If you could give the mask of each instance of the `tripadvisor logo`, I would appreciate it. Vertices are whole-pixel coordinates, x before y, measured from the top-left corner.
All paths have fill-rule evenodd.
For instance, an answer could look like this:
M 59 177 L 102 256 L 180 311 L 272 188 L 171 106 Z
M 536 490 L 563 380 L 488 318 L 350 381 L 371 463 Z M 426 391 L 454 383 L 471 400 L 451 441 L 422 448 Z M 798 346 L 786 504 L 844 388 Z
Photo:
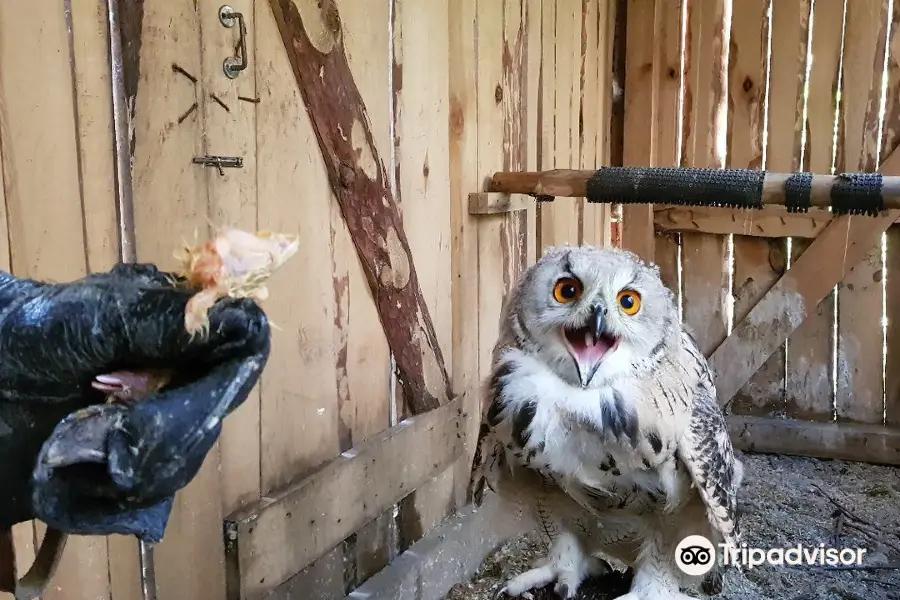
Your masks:
M 867 550 L 863 548 L 838 548 L 826 547 L 823 543 L 816 546 L 805 546 L 801 544 L 789 547 L 763 549 L 750 547 L 743 543 L 738 547 L 728 544 L 719 544 L 719 553 L 722 557 L 723 565 L 734 565 L 745 566 L 750 569 L 764 565 L 779 566 L 839 566 L 860 566 Z M 684 538 L 675 549 L 675 561 L 680 570 L 690 576 L 700 576 L 709 572 L 716 563 L 717 550 L 711 541 L 703 536 L 694 535 Z

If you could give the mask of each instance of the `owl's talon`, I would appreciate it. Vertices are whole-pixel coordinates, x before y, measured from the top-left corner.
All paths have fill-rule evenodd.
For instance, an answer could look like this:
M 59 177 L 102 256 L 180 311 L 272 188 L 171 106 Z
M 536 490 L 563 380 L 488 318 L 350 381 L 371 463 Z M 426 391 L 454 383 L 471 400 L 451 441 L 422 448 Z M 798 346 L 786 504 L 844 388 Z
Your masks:
M 509 594 L 507 587 L 505 586 L 495 592 L 493 596 L 493 600 L 501 600 L 514 598 Z M 522 598 L 526 600 L 534 600 L 534 596 L 528 591 L 524 591 L 515 598 Z
M 556 591 L 557 595 L 566 600 L 570 599 L 570 593 L 569 586 L 563 583 L 558 585 Z M 574 597 L 574 594 L 571 596 Z

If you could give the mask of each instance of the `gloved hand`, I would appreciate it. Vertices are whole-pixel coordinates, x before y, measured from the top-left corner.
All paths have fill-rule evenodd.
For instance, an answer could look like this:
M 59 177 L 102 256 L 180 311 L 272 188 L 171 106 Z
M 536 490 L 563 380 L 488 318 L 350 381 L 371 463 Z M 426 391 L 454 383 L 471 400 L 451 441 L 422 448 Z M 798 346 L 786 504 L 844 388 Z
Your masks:
M 269 325 L 263 312 L 253 301 L 224 299 L 209 310 L 210 333 L 191 337 L 183 327 L 185 306 L 192 293 L 176 287 L 153 265 L 119 265 L 107 273 L 91 275 L 71 283 L 48 284 L 18 279 L 0 271 L 0 490 L 0 529 L 36 517 L 62 532 L 87 535 L 134 534 L 151 543 L 163 537 L 175 493 L 191 481 L 220 434 L 222 419 L 244 401 L 261 374 L 269 353 Z M 175 377 L 159 391 L 131 405 L 104 402 L 105 395 L 91 386 L 96 376 L 117 370 L 172 369 Z

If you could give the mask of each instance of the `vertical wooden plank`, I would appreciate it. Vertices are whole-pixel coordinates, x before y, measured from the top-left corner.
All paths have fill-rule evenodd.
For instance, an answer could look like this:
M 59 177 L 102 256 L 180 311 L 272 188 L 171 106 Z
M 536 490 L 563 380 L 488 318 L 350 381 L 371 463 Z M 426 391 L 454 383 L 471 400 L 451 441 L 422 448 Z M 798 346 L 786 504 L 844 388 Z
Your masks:
M 88 0 L 71 0 L 72 44 L 74 63 L 79 159 L 83 195 L 86 238 L 87 268 L 89 272 L 103 271 L 112 267 L 119 259 L 118 224 L 116 206 L 114 140 L 108 15 L 106 5 Z
M 579 104 L 578 91 L 580 62 L 576 59 L 581 49 L 581 4 L 575 1 L 556 0 L 553 41 L 554 63 L 554 100 L 552 113 L 552 134 L 554 138 L 553 168 L 573 168 L 578 163 L 577 130 Z M 552 228 L 543 227 L 543 232 L 548 236 L 543 245 L 577 244 L 579 230 L 577 204 L 568 199 L 546 205 L 551 215 Z M 548 31 L 544 31 L 544 39 L 546 44 Z
M 581 46 L 577 61 L 579 65 L 578 86 L 577 132 L 579 151 L 576 168 L 589 169 L 596 168 L 597 158 L 597 142 L 596 133 L 601 115 L 596 80 L 597 72 L 589 67 L 597 61 L 599 47 L 597 38 L 600 20 L 598 4 L 582 0 L 582 6 L 578 20 L 581 30 Z M 578 244 L 586 244 L 588 237 L 593 237 L 593 215 L 590 211 L 594 208 L 583 198 L 574 198 L 578 221 Z
M 140 40 L 139 76 L 134 111 L 134 139 L 133 178 L 136 254 L 139 261 L 154 262 L 164 269 L 175 267 L 172 252 L 182 240 L 193 240 L 195 232 L 207 233 L 208 203 L 207 171 L 190 161 L 208 150 L 204 143 L 204 121 L 208 110 L 203 73 L 200 9 L 198 5 L 182 3 L 146 3 L 144 9 Z M 224 594 L 223 541 L 221 530 L 221 488 L 219 476 L 219 454 L 217 445 L 210 453 L 196 478 L 177 495 L 165 538 L 155 549 L 156 593 L 163 598 L 219 597 Z M 195 81 L 172 68 L 174 63 L 192 76 Z M 220 32 L 210 27 L 210 36 Z
M 845 0 L 817 0 L 813 7 L 811 42 L 812 63 L 809 74 L 804 169 L 816 173 L 833 173 L 834 136 L 840 68 L 844 8 Z M 830 293 L 788 340 L 785 381 L 785 417 L 815 421 L 830 421 L 833 416 L 832 404 L 834 395 L 832 374 L 834 293 Z M 812 241 L 795 237 L 792 241 L 792 261 L 796 261 Z
M 766 64 L 768 53 L 768 22 L 767 11 L 770 0 L 751 0 L 744 2 L 733 4 L 732 30 L 729 57 L 728 166 L 738 168 L 761 169 L 763 164 L 763 133 L 765 116 L 766 84 Z M 736 238 L 735 246 L 739 245 Z
M 230 226 L 252 231 L 257 230 L 256 115 L 257 104 L 240 98 L 256 99 L 255 23 L 252 0 L 235 0 L 228 5 L 243 15 L 246 23 L 246 43 L 249 67 L 234 80 L 224 76 L 222 68 L 223 57 L 232 55 L 239 38 L 237 28 L 224 28 L 217 15 L 221 4 L 218 0 L 199 0 L 199 12 L 203 34 L 201 103 L 205 116 L 205 151 L 214 155 L 239 156 L 243 158 L 243 169 L 227 169 L 222 176 L 214 169 L 203 169 L 208 191 L 208 210 L 211 222 L 218 226 Z M 222 509 L 226 515 L 243 504 L 260 498 L 260 415 L 258 385 L 239 409 L 224 422 L 220 440 Z
M 333 255 L 335 319 L 335 371 L 339 402 L 337 414 L 341 451 L 345 451 L 390 426 L 391 403 L 390 384 L 390 352 L 359 259 L 337 203 L 332 202 L 331 227 L 334 248 Z M 338 4 L 344 28 L 344 42 L 350 66 L 369 115 L 375 141 L 382 157 L 391 157 L 391 93 L 387 76 L 393 59 L 386 52 L 376 51 L 389 47 L 390 1 L 384 0 L 373 2 L 359 0 L 340 0 Z M 389 511 L 364 527 L 345 542 L 343 564 L 347 589 L 354 588 L 383 567 L 396 554 L 393 511 Z M 394 87 L 402 82 L 402 65 L 394 66 Z
M 538 160 L 540 171 L 555 168 L 556 129 L 555 124 L 556 88 L 557 83 L 556 66 L 556 25 L 558 0 L 542 3 L 541 14 L 541 56 L 539 76 L 539 84 L 540 92 L 538 110 Z M 555 243 L 554 230 L 554 211 L 552 205 L 547 203 L 539 203 L 537 207 L 536 219 L 537 237 L 536 256 L 542 255 L 546 247 Z
M 66 18 L 63 5 L 47 3 L 37 5 L 21 0 L 0 4 L 0 79 L 6 131 L 3 148 L 5 194 L 8 213 L 12 271 L 16 276 L 63 281 L 85 274 L 85 249 L 76 139 L 74 99 Z
M 881 163 L 895 151 L 900 143 L 900 35 L 897 30 L 900 25 L 900 3 L 894 1 L 891 22 L 888 56 L 888 76 L 882 146 Z M 886 237 L 886 300 L 887 320 L 886 340 L 887 346 L 886 365 L 898 364 L 900 360 L 900 227 L 894 226 L 888 229 Z M 886 368 L 885 396 L 885 424 L 892 426 L 900 426 L 900 376 L 896 369 Z
M 116 188 L 113 114 L 111 88 L 110 34 L 107 4 L 81 0 L 71 0 L 71 33 L 74 64 L 79 159 L 86 241 L 87 271 L 94 272 L 108 269 L 120 259 L 120 248 Z M 135 537 L 114 535 L 106 538 L 108 562 L 108 594 L 114 600 L 139 600 L 142 584 L 139 545 Z M 99 580 L 96 585 L 102 590 L 105 584 Z M 77 546 L 67 552 L 78 552 Z
M 528 135 L 529 51 L 529 9 L 533 7 L 524 0 L 505 0 L 501 55 L 503 98 L 501 104 L 503 131 L 502 160 L 501 165 L 502 170 L 517 171 L 526 170 L 528 166 L 530 140 Z M 505 250 L 503 268 L 503 297 L 508 293 L 527 264 L 527 215 L 521 212 L 507 214 L 499 241 Z M 572 145 L 579 145 L 579 99 L 580 79 L 574 75 L 572 99 L 573 104 Z M 579 73 L 580 64 L 576 59 L 573 63 L 573 73 Z M 578 223 L 577 210 L 570 204 L 570 209 Z M 580 26 L 580 16 L 573 26 Z
M 881 244 L 877 244 L 869 254 L 838 286 L 838 341 L 836 407 L 837 419 L 871 423 L 883 423 L 882 343 L 883 339 L 881 320 L 876 316 L 883 314 Z M 874 171 L 877 167 L 879 114 L 886 33 L 887 0 L 854 0 L 848 2 L 844 42 L 843 73 L 840 114 L 843 127 L 841 137 L 843 161 L 838 169 L 854 171 Z
M 524 126 L 527 140 L 526 149 L 526 167 L 530 170 L 539 170 L 542 147 L 541 115 L 542 79 L 543 40 L 542 36 L 543 4 L 540 0 L 526 0 L 527 28 L 527 51 L 527 91 L 524 100 L 526 104 L 526 122 Z M 526 209 L 526 266 L 533 264 L 541 254 L 540 235 L 538 220 L 539 208 L 535 202 Z
M 333 371 L 333 339 L 334 317 L 332 266 L 329 260 L 316 261 L 296 261 L 285 265 L 283 276 L 272 280 L 267 312 L 282 330 L 272 335 L 272 351 L 261 388 L 261 426 L 265 443 L 262 448 L 262 472 L 263 492 L 280 487 L 339 453 L 339 443 L 335 411 L 338 406 L 334 378 L 322 375 Z M 261 94 L 257 113 L 257 161 L 260 227 L 297 232 L 308 248 L 331 250 L 331 195 L 320 154 L 270 8 L 262 2 L 256 5 L 257 43 L 257 88 Z M 314 13 L 301 3 L 304 18 L 309 18 L 315 27 Z M 305 294 L 292 294 L 297 281 L 304 281 Z M 309 314 L 319 314 L 321 318 L 309 319 Z M 298 199 L 296 190 L 305 190 Z
M 397 151 L 398 190 L 403 202 L 403 218 L 412 253 L 417 265 L 428 265 L 421 269 L 420 283 L 433 320 L 438 341 L 442 348 L 449 348 L 452 342 L 452 314 L 450 281 L 446 275 L 451 270 L 450 236 L 450 219 L 449 131 L 446 127 L 422 128 L 421 123 L 445 123 L 449 122 L 448 92 L 450 63 L 448 30 L 449 6 L 447 0 L 436 0 L 427 4 L 408 0 L 396 0 L 395 5 L 395 47 L 394 76 L 397 122 L 394 141 Z M 456 469 L 451 467 L 401 502 L 401 551 L 419 539 L 454 509 L 454 477 Z M 398 73 L 402 73 L 403 88 L 397 88 Z M 397 30 L 402 31 L 401 39 L 396 39 Z
M 10 139 L 7 131 L 8 115 L 4 105 L 0 104 L 0 270 L 7 272 L 12 272 L 10 261 L 11 244 L 8 219 L 5 182 L 7 163 L 4 148 L 9 146 Z M 34 543 L 35 528 L 33 520 L 13 525 L 12 534 L 17 573 L 21 573 L 26 571 L 33 561 L 35 556 Z M 0 592 L 0 600 L 13 600 L 13 595 Z M 0 94 L 4 94 L 5 87 L 3 85 L 2 74 L 0 74 Z
M 477 26 L 476 50 L 477 62 L 476 78 L 477 94 L 477 172 L 482 175 L 491 173 L 503 164 L 504 124 L 504 101 L 503 72 L 504 12 L 507 2 L 503 0 L 495 2 L 478 2 L 476 18 Z M 504 257 L 502 253 L 509 249 L 501 246 L 501 233 L 505 228 L 506 215 L 494 215 L 478 219 L 478 243 L 479 265 L 478 272 L 479 308 L 479 353 L 480 373 L 485 374 L 489 372 L 493 347 L 498 335 L 498 321 L 505 291 Z M 552 239 L 552 233 L 548 232 L 546 240 Z M 544 220 L 542 226 L 548 225 L 551 221 Z M 542 220 L 545 213 L 541 206 Z
M 581 52 L 579 128 L 581 154 L 580 169 L 595 169 L 600 167 L 606 159 L 604 148 L 605 131 L 608 127 L 608 115 L 610 91 L 608 81 L 600 74 L 609 70 L 608 63 L 602 72 L 599 64 L 608 60 L 606 28 L 609 11 L 608 4 L 591 2 L 582 0 L 582 48 Z M 584 198 L 577 198 L 580 215 L 580 226 L 579 243 L 593 245 L 603 245 L 603 228 L 609 217 L 609 205 L 587 203 Z M 605 82 L 607 87 L 600 87 Z
M 682 109 L 682 101 L 680 88 L 682 81 L 681 56 L 682 11 L 685 0 L 674 2 L 660 0 L 656 2 L 654 43 L 653 76 L 657 91 L 654 95 L 654 100 L 658 105 L 655 110 L 653 151 L 651 158 L 653 166 L 678 166 L 680 161 L 679 126 Z M 675 293 L 677 302 L 680 295 L 680 281 L 678 271 L 678 262 L 680 250 L 680 235 L 656 234 L 653 260 L 660 268 L 660 274 L 664 284 Z
M 37 5 L 17 0 L 0 4 L 0 104 L 3 108 L 3 183 L 9 234 L 9 262 L 12 273 L 18 276 L 46 280 L 66 281 L 85 275 L 87 268 L 87 244 L 80 182 L 75 77 L 66 11 L 63 3 L 43 3 Z M 109 579 L 106 538 L 73 536 L 45 597 L 66 598 L 104 598 L 109 596 Z M 17 526 L 17 548 L 27 541 L 30 525 Z M 45 528 L 40 523 L 36 535 L 41 536 Z
M 728 165 L 738 168 L 765 168 L 777 171 L 797 171 L 800 165 L 803 103 L 808 35 L 809 1 L 788 3 L 772 3 L 772 23 L 767 23 L 766 2 L 740 3 L 740 13 L 736 13 L 734 23 L 748 23 L 733 29 L 732 49 L 738 55 L 731 60 L 733 64 L 731 97 L 735 99 L 735 113 L 741 117 L 729 125 L 733 133 Z M 735 322 L 742 320 L 786 270 L 786 239 L 734 235 L 734 266 Z M 731 406 L 731 413 L 773 417 L 783 411 L 785 354 L 783 347 L 772 355 L 737 394 Z M 764 104 L 767 51 L 769 31 L 771 29 L 771 47 L 768 115 Z M 762 151 L 764 119 L 768 119 L 768 144 L 765 160 Z M 780 207 L 771 207 L 769 211 L 785 211 Z M 739 102 L 746 107 L 739 112 L 737 106 Z
M 340 319 L 335 302 L 333 254 L 337 242 L 332 240 L 334 200 L 317 142 L 268 2 L 256 2 L 257 88 L 260 100 L 257 109 L 258 216 L 260 228 L 297 232 L 304 245 L 323 259 L 288 263 L 271 283 L 266 313 L 282 330 L 273 332 L 271 356 L 261 383 L 261 473 L 263 494 L 301 477 L 340 452 L 339 394 L 336 386 L 335 359 L 335 321 Z M 343 592 L 343 553 L 340 547 L 320 559 L 304 573 L 302 588 L 313 597 L 332 598 Z M 305 25 L 312 31 L 323 26 L 316 2 L 298 2 Z M 304 294 L 295 294 L 296 282 L 303 282 Z M 336 580 L 331 573 L 341 574 Z
M 647 166 L 652 165 L 654 108 L 658 106 L 654 96 L 657 91 L 653 65 L 655 56 L 653 36 L 646 33 L 651 30 L 655 35 L 655 0 L 640 0 L 628 3 L 627 13 L 625 71 L 624 89 L 625 93 L 623 164 L 627 166 Z M 637 254 L 646 260 L 652 261 L 654 248 L 652 205 L 628 205 L 622 207 L 622 247 Z
M 452 321 L 452 382 L 454 393 L 466 395 L 470 413 L 466 434 L 470 440 L 477 440 L 480 416 L 484 407 L 479 392 L 481 378 L 479 370 L 480 327 L 478 283 L 479 262 L 477 220 L 467 213 L 468 193 L 479 188 L 481 182 L 477 168 L 477 89 L 475 79 L 477 56 L 476 30 L 477 0 L 459 0 L 449 4 L 449 52 L 452 57 L 449 67 L 449 148 L 451 225 Z M 475 444 L 470 444 L 468 450 L 455 467 L 456 503 L 460 505 L 468 501 L 468 490 Z
M 724 50 L 730 42 L 725 36 L 726 24 L 730 18 L 726 9 L 732 5 L 722 0 L 705 2 L 692 1 L 688 6 L 686 42 L 690 59 L 689 73 L 685 80 L 684 143 L 685 150 L 682 161 L 685 166 L 721 168 L 724 164 L 724 158 L 719 142 L 725 134 L 727 115 L 726 107 L 728 84 L 724 67 L 725 59 Z M 684 233 L 682 237 L 683 291 L 683 320 L 693 332 L 702 351 L 708 356 L 726 336 L 727 328 L 726 297 L 728 293 L 728 266 L 726 262 L 726 237 L 708 234 Z

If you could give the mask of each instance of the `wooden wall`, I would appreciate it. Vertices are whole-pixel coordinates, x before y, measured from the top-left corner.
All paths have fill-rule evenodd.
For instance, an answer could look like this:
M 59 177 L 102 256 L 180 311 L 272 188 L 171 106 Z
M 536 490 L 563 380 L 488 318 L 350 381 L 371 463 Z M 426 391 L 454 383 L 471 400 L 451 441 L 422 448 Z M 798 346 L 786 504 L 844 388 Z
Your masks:
M 172 252 L 183 240 L 208 234 L 210 223 L 299 233 L 302 251 L 271 282 L 271 298 L 264 306 L 274 325 L 272 355 L 258 389 L 225 423 L 222 436 L 195 480 L 179 494 L 165 540 L 153 549 L 123 537 L 73 537 L 45 599 L 224 598 L 226 583 L 222 522 L 231 513 L 307 476 L 322 465 L 405 418 L 407 411 L 395 401 L 391 356 L 355 250 L 327 180 L 322 158 L 270 7 L 264 0 L 230 0 L 246 19 L 249 67 L 232 81 L 222 74 L 222 60 L 236 53 L 237 32 L 218 23 L 219 0 L 123 1 L 119 3 L 124 97 L 131 128 L 121 133 L 130 161 L 134 224 L 121 222 L 117 178 L 107 2 L 95 0 L 10 0 L 0 3 L 0 122 L 3 187 L 0 222 L 10 243 L 0 245 L 0 266 L 20 276 L 63 281 L 111 267 L 123 254 L 120 230 L 126 230 L 124 255 L 172 268 Z M 493 171 L 508 169 L 588 168 L 616 159 L 609 124 L 614 106 L 613 42 L 617 3 L 595 0 L 338 0 L 345 46 L 398 200 L 423 289 L 457 394 L 474 389 L 488 361 L 503 295 L 517 273 L 549 243 L 610 243 L 609 210 L 577 201 L 533 207 L 521 215 L 473 219 L 466 211 L 466 199 Z M 465 501 L 471 455 L 467 455 L 333 549 L 278 590 L 286 598 L 296 589 L 324 600 L 343 597 Z M 14 533 L 22 569 L 29 563 L 41 524 L 19 525 Z M 191 163 L 204 154 L 243 157 L 243 167 L 223 172 Z M 297 0 L 302 16 L 316 27 L 316 2 Z M 467 423 L 478 427 L 474 409 Z
M 750 168 L 781 172 L 833 173 L 880 170 L 887 175 L 898 175 L 898 97 L 900 6 L 888 0 L 826 0 L 787 2 L 775 0 L 634 0 L 629 2 L 627 54 L 625 159 L 628 164 Z M 830 452 L 829 445 L 851 444 L 843 450 L 862 456 L 868 435 L 871 459 L 897 455 L 895 435 L 884 452 L 885 426 L 900 424 L 900 387 L 895 369 L 887 368 L 899 350 L 895 263 L 900 236 L 888 217 L 883 238 L 875 218 L 859 217 L 832 219 L 829 213 L 790 214 L 776 206 L 755 214 L 725 210 L 656 206 L 652 212 L 643 207 L 626 209 L 623 235 L 655 221 L 655 257 L 669 283 L 680 290 L 684 321 L 693 328 L 704 351 L 710 355 L 816 240 L 822 262 L 804 267 L 810 275 L 835 286 L 817 305 L 800 308 L 807 318 L 739 390 L 728 411 L 751 424 L 759 419 L 780 419 L 782 424 L 808 422 L 862 424 L 867 434 L 851 443 L 827 428 L 828 436 L 806 441 L 806 452 Z M 755 449 L 798 451 L 787 426 L 769 440 L 752 440 Z M 847 260 L 847 252 L 860 252 L 861 261 Z M 782 313 L 795 307 L 780 305 L 774 311 Z M 775 314 L 753 316 L 774 322 Z M 718 384 L 732 375 L 722 371 Z M 654 29 L 654 37 L 637 33 Z

